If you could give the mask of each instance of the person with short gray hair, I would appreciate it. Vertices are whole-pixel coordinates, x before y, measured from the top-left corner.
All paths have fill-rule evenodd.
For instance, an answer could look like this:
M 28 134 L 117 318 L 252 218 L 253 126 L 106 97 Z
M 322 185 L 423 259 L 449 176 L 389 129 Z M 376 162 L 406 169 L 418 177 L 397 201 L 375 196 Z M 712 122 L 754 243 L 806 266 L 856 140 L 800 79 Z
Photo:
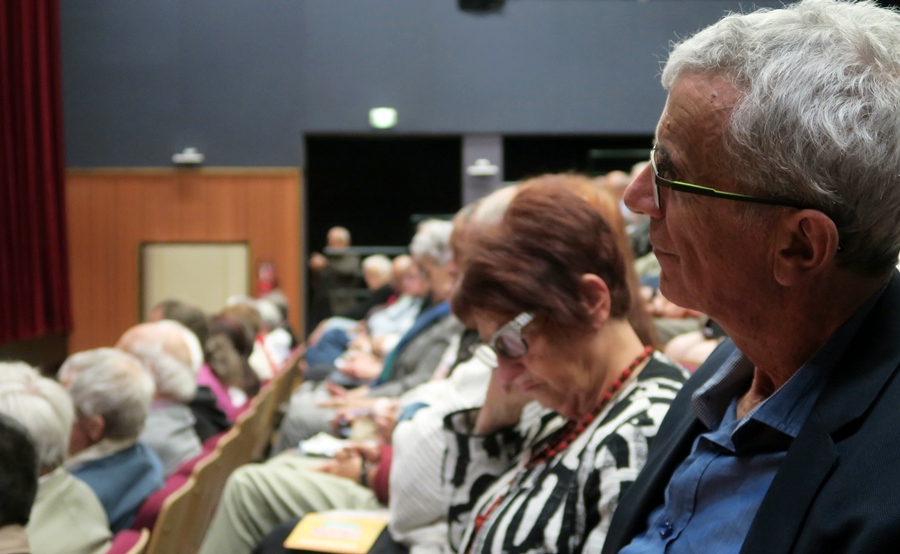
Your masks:
M 99 348 L 74 354 L 65 361 L 59 372 L 59 380 L 72 396 L 77 415 L 69 450 L 71 456 L 66 462 L 66 466 L 72 474 L 88 484 L 99 498 L 106 511 L 113 533 L 129 527 L 141 505 L 148 496 L 163 485 L 163 468 L 158 456 L 137 439 L 143 430 L 155 389 L 152 377 L 136 358 L 120 350 L 109 348 Z
M 900 342 L 896 332 L 900 307 L 900 276 L 895 269 L 900 240 L 900 12 L 868 2 L 806 0 L 783 8 L 730 15 L 674 46 L 661 76 L 669 96 L 658 125 L 650 166 L 640 172 L 624 194 L 627 207 L 650 217 L 650 241 L 661 266 L 660 289 L 675 304 L 707 313 L 729 336 L 684 386 L 661 425 L 646 465 L 612 514 L 603 554 L 676 553 L 893 552 L 900 541 L 900 475 L 896 468 L 900 445 L 894 438 L 900 394 Z
M 107 550 L 111 536 L 106 515 L 100 502 L 89 487 L 62 467 L 68 448 L 74 417 L 73 403 L 68 394 L 57 382 L 41 376 L 33 367 L 20 362 L 0 362 L 0 412 L 20 423 L 26 430 L 36 449 L 40 479 L 37 494 L 26 529 L 32 552 L 53 554 L 102 553 Z
M 153 378 L 156 390 L 140 440 L 157 454 L 162 462 L 165 476 L 169 476 L 183 463 L 201 454 L 202 445 L 195 429 L 196 420 L 188 404 L 195 395 L 197 388 L 196 378 L 203 363 L 203 352 L 195 334 L 183 325 L 172 320 L 162 320 L 157 322 L 140 324 L 127 330 L 118 341 L 116 347 L 132 355 L 140 361 Z

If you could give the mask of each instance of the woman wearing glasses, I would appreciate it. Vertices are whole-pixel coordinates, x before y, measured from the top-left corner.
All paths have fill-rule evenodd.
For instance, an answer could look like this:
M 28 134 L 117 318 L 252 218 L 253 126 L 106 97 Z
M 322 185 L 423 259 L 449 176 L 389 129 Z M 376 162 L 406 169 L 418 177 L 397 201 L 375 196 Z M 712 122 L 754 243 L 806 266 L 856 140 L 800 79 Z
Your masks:
M 599 212 L 572 188 L 548 182 L 523 186 L 509 207 L 500 226 L 477 241 L 453 303 L 454 314 L 475 327 L 497 355 L 498 362 L 482 409 L 453 413 L 444 421 L 450 435 L 444 476 L 454 491 L 449 517 L 451 546 L 459 552 L 599 552 L 621 490 L 636 478 L 645 461 L 649 443 L 687 374 L 642 343 L 628 319 L 631 297 L 624 254 L 616 235 Z

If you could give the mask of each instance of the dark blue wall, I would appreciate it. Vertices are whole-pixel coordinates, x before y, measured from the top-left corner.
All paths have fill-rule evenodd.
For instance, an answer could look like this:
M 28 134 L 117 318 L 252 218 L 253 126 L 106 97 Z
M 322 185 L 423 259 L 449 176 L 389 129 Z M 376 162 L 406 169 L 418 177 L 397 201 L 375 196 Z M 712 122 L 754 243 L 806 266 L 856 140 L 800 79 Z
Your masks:
M 367 112 L 373 106 L 393 106 L 400 112 L 395 134 L 651 134 L 665 99 L 657 76 L 669 42 L 707 25 L 742 3 L 721 1 L 649 2 L 568 0 L 510 0 L 501 14 L 481 15 L 460 12 L 454 0 L 62 0 L 63 67 L 67 162 L 70 167 L 169 165 L 172 154 L 190 145 L 201 149 L 209 166 L 303 166 L 303 137 L 306 132 L 368 133 Z

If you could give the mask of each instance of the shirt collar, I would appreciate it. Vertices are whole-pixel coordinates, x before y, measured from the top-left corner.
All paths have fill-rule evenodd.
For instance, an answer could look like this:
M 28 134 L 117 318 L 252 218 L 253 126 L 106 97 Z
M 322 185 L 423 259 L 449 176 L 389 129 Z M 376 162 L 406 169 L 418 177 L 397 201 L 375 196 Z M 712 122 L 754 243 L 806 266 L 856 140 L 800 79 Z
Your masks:
M 137 438 L 129 439 L 104 439 L 82 450 L 68 458 L 64 463 L 64 467 L 71 470 L 83 464 L 105 458 L 124 450 L 132 446 L 137 442 Z
M 849 319 L 845 321 L 821 348 L 799 368 L 797 372 L 771 396 L 754 408 L 738 424 L 735 432 L 752 419 L 764 424 L 792 437 L 796 437 L 824 387 L 828 376 L 833 370 L 876 303 L 881 297 L 886 287 L 883 287 L 869 298 Z M 741 351 L 735 350 L 712 377 L 694 392 L 692 399 L 692 406 L 699 419 L 710 429 L 717 428 L 732 400 L 744 393 L 752 380 L 754 365 Z

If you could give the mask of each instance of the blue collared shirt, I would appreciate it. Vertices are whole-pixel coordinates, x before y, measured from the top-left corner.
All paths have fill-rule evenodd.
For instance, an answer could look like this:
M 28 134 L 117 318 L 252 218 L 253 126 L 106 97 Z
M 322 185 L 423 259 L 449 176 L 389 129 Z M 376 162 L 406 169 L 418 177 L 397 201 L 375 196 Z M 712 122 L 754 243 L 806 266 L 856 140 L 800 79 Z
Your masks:
M 650 514 L 647 529 L 622 550 L 619 554 L 669 553 L 739 553 L 754 517 L 785 456 L 792 440 L 797 436 L 825 385 L 828 376 L 880 296 L 883 288 L 858 309 L 814 356 L 807 361 L 783 386 L 739 421 L 736 417 L 737 400 L 748 388 L 753 376 L 753 363 L 740 352 L 736 350 L 715 374 L 693 394 L 692 407 L 700 421 L 709 429 L 694 441 L 691 453 L 673 474 L 665 492 L 665 503 Z

